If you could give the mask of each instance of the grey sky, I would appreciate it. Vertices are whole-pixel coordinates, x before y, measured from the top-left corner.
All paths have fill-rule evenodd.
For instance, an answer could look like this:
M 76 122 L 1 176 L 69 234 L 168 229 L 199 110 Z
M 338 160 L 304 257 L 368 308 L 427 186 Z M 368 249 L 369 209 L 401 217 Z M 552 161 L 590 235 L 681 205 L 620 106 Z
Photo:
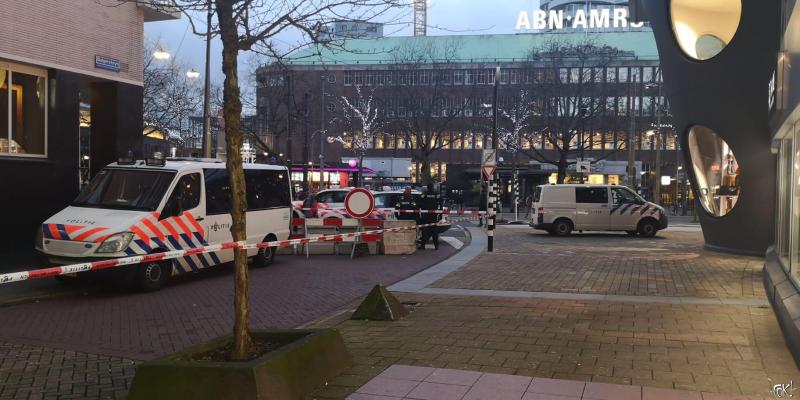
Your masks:
M 429 29 L 428 35 L 505 33 L 515 33 L 516 18 L 521 10 L 531 10 L 538 1 L 532 0 L 429 0 L 428 22 L 433 28 Z M 203 72 L 205 47 L 203 38 L 193 35 L 186 17 L 179 21 L 152 22 L 145 25 L 145 36 L 151 40 L 159 40 L 160 44 L 174 56 L 178 62 L 185 64 L 189 68 L 195 68 Z M 211 66 L 213 82 L 221 82 L 221 44 L 216 40 L 212 43 Z M 411 10 L 402 10 L 404 25 L 386 27 L 387 34 L 411 36 Z M 247 64 L 252 63 L 253 56 L 245 54 L 240 59 L 242 73 L 248 70 Z M 205 23 L 204 15 L 199 22 Z

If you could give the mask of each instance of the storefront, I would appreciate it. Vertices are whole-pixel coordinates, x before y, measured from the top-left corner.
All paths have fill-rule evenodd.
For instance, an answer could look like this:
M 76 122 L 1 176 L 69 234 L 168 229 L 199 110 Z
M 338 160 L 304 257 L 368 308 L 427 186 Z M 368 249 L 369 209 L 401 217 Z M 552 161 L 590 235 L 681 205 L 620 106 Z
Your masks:
M 768 251 L 764 274 L 765 288 L 795 358 L 800 364 L 800 71 L 793 70 L 790 66 L 800 64 L 800 7 L 796 6 L 790 7 L 786 6 L 781 13 L 781 47 L 775 58 L 777 63 L 766 88 L 767 95 L 764 102 L 769 109 L 771 118 L 772 148 L 778 159 L 776 168 L 777 174 L 775 226 L 775 238 L 773 246 Z
M 68 204 L 91 174 L 130 150 L 141 155 L 143 143 L 142 126 L 142 72 L 143 22 L 180 17 L 132 3 L 118 4 L 112 7 L 90 0 L 79 0 L 59 2 L 34 0 L 4 4 L 6 24 L 0 31 L 0 182 L 4 183 L 0 196 L 0 207 L 6 211 L 3 221 L 9 229 L 0 230 L 0 248 L 31 248 L 36 231 L 43 220 Z

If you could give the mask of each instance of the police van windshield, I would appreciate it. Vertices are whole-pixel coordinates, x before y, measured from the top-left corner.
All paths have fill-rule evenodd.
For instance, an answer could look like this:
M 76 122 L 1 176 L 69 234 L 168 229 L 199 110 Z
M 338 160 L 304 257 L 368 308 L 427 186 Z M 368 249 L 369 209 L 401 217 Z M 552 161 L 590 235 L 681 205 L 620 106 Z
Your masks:
M 95 176 L 90 183 L 79 195 L 72 204 L 73 206 L 144 211 L 155 211 L 174 177 L 176 172 L 127 169 L 104 169 Z

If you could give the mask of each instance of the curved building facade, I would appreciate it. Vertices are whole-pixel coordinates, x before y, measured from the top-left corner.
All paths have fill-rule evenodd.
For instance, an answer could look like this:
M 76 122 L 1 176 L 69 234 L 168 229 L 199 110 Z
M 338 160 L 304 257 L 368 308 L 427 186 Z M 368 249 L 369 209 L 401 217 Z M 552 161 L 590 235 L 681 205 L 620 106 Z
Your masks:
M 707 248 L 740 254 L 763 255 L 773 241 L 774 233 L 776 162 L 771 150 L 770 105 L 767 101 L 770 82 L 776 70 L 776 58 L 779 48 L 780 3 L 776 1 L 750 0 L 672 0 L 644 2 L 645 11 L 656 38 L 675 129 L 679 134 L 691 182 L 700 204 L 698 208 Z

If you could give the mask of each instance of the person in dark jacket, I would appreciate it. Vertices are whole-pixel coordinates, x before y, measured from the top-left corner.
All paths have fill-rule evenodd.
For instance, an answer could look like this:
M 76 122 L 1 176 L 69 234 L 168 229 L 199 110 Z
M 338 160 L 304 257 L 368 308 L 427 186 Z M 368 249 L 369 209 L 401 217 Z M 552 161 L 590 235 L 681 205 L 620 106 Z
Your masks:
M 303 213 L 306 218 L 316 218 L 318 215 L 318 203 L 316 197 L 316 193 L 312 191 L 312 192 L 307 195 L 303 203 Z
M 410 187 L 406 187 L 402 196 L 398 202 L 395 206 L 395 210 L 404 211 L 417 210 L 419 206 L 414 198 Z M 408 212 L 397 212 L 397 220 L 417 220 L 417 214 Z
M 421 208 L 424 210 L 441 210 L 441 199 L 435 192 L 433 183 L 429 183 L 426 190 L 421 199 Z M 438 250 L 439 244 L 439 237 L 438 226 L 431 226 L 422 228 L 422 236 L 418 244 L 418 249 L 424 249 L 427 243 L 431 239 L 433 239 L 434 248 Z M 438 222 L 441 214 L 428 212 L 430 213 L 422 213 L 420 217 L 419 224 L 433 224 Z

